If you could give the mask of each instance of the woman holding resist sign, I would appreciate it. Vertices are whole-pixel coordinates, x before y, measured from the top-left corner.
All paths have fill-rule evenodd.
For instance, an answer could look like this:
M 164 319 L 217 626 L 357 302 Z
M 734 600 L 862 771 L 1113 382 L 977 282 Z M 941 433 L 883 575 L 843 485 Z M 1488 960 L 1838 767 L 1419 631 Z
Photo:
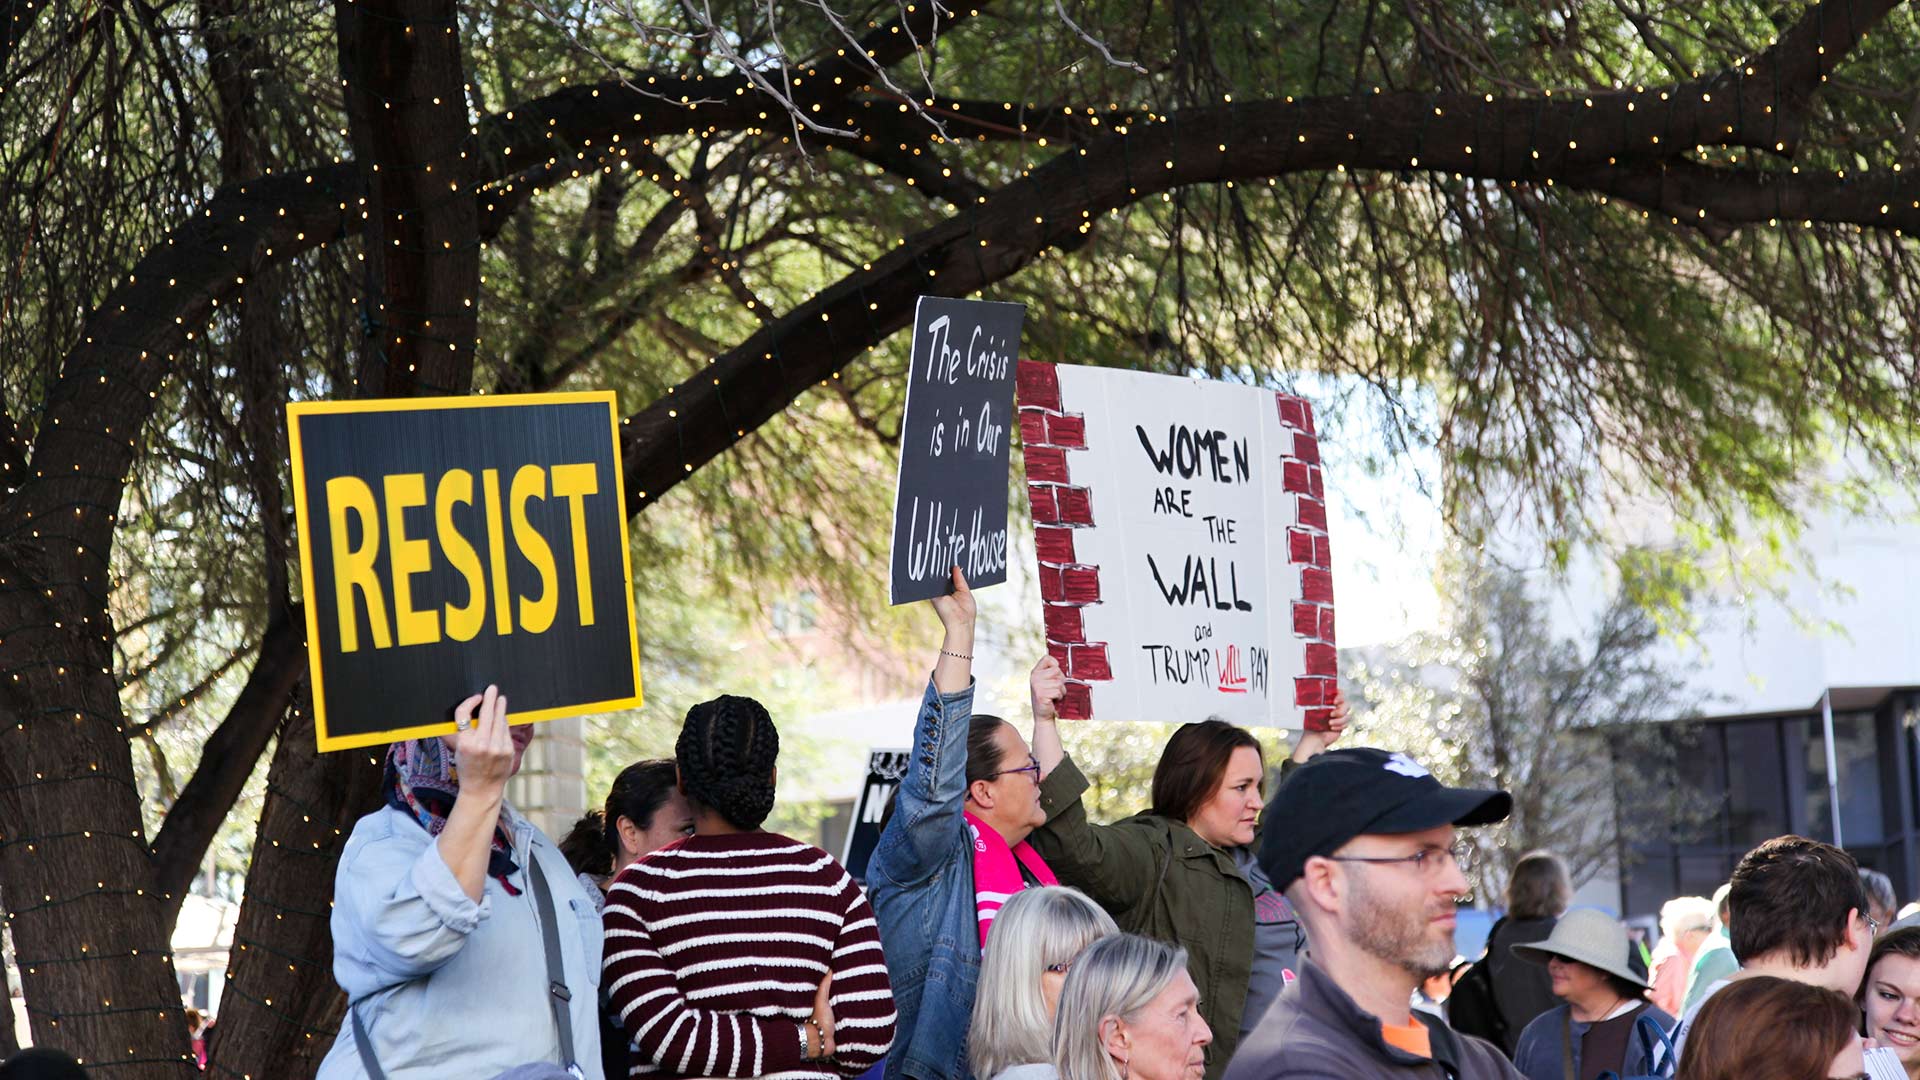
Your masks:
M 1031 679 L 1036 706 L 1034 752 L 1042 770 L 1041 799 L 1048 821 L 1033 833 L 1032 842 L 1065 884 L 1079 888 L 1111 912 L 1121 929 L 1183 947 L 1213 1041 L 1207 1051 L 1206 1078 L 1214 1080 L 1223 1072 L 1236 1046 L 1289 979 L 1305 939 L 1281 895 L 1273 889 L 1252 855 L 1264 801 L 1265 768 L 1259 744 L 1249 732 L 1217 719 L 1182 725 L 1169 741 L 1153 775 L 1151 808 L 1108 826 L 1089 823 L 1081 799 L 1089 783 L 1062 747 L 1056 720 L 1066 678 L 1051 655 L 1036 666 Z M 1343 731 L 1348 711 L 1344 696 L 1337 693 L 1329 731 L 1300 733 L 1288 768 L 1324 750 Z
M 599 914 L 555 844 L 505 802 L 505 782 L 518 771 L 534 729 L 507 725 L 507 699 L 491 686 L 455 708 L 456 735 L 392 743 L 386 759 L 385 805 L 357 822 L 338 865 L 332 918 L 335 977 L 349 998 L 348 1017 L 318 1073 L 320 1080 L 425 1080 L 449 1077 L 602 1078 L 597 1011 L 601 938 Z

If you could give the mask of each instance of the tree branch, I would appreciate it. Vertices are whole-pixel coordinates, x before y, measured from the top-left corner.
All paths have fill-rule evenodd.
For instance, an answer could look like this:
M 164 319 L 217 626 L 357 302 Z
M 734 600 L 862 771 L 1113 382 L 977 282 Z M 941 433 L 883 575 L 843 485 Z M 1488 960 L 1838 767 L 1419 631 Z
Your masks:
M 168 813 L 152 844 L 156 884 L 176 912 L 203 857 L 272 737 L 294 689 L 306 669 L 305 622 L 297 605 L 288 618 L 270 627 L 263 638 L 254 666 L 228 713 L 204 745 L 199 765 Z
M 1671 142 L 1650 131 L 1695 130 L 1726 118 L 1711 100 L 1672 108 L 1664 117 L 1629 105 L 1658 100 L 1659 91 L 1617 93 L 1607 107 L 1615 119 L 1591 129 L 1619 134 L 1599 140 L 1555 137 L 1550 112 L 1567 124 L 1590 110 L 1583 102 L 1488 102 L 1470 95 L 1368 95 L 1187 110 L 1138 131 L 1113 135 L 1049 162 L 972 208 L 912 237 L 861 272 L 849 275 L 766 327 L 653 405 L 629 418 L 626 468 L 632 507 L 643 508 L 699 466 L 784 408 L 809 387 L 823 384 L 851 359 L 905 324 L 922 290 L 960 296 L 1007 278 L 1050 248 L 1077 244 L 1100 215 L 1180 186 L 1329 170 L 1428 170 L 1529 186 L 1557 178 L 1560 186 L 1667 206 L 1681 198 L 1721 221 L 1747 223 L 1790 217 L 1907 230 L 1920 229 L 1920 178 L 1892 174 L 1846 181 L 1673 163 Z M 1529 142 L 1536 115 L 1546 136 L 1538 149 Z M 1497 136 L 1492 145 L 1471 142 L 1482 132 Z

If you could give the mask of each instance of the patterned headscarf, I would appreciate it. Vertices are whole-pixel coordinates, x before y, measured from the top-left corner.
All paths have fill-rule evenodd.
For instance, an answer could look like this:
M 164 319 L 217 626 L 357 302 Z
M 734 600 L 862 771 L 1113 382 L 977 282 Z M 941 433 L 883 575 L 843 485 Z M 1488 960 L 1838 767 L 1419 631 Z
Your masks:
M 453 753 L 439 737 L 391 743 L 385 765 L 384 792 L 387 805 L 410 815 L 432 836 L 437 836 L 444 828 L 459 791 L 459 781 Z M 520 869 L 513 859 L 510 837 L 503 823 L 497 823 L 489 857 L 488 874 L 498 880 L 511 896 L 521 892 L 510 883 L 509 877 Z

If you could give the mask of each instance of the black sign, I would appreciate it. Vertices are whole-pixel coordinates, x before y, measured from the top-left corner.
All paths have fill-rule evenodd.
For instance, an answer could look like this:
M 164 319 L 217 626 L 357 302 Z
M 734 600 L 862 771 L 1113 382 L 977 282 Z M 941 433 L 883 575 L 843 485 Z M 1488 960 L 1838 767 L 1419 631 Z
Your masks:
M 640 705 L 641 693 L 616 408 L 612 392 L 543 395 L 296 403 L 288 411 L 315 717 L 321 751 L 452 732 L 452 706 L 492 682 L 508 697 L 513 724 Z
M 867 867 L 881 834 L 881 822 L 886 809 L 907 769 L 911 751 L 903 749 L 870 749 L 866 779 L 855 802 L 841 862 L 856 880 L 865 881 Z
M 916 310 L 908 389 L 900 439 L 901 455 L 894 516 L 890 576 L 891 603 L 901 604 L 944 595 L 950 590 L 950 568 L 959 565 L 974 589 L 1006 580 L 1009 445 L 1015 420 L 1012 408 L 1015 368 L 1025 306 L 1016 304 L 920 297 Z

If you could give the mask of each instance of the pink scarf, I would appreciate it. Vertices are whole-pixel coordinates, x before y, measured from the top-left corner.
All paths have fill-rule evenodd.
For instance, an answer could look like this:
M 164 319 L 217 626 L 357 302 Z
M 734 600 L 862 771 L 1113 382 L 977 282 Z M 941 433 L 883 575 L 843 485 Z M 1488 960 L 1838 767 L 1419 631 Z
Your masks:
M 1027 886 L 1019 868 L 1023 864 L 1032 875 L 1045 885 L 1058 885 L 1057 879 L 1036 850 L 1026 840 L 1011 848 L 997 831 L 968 812 L 963 815 L 972 835 L 974 851 L 974 877 L 977 915 L 981 942 L 984 951 L 992 922 L 1005 902 Z

